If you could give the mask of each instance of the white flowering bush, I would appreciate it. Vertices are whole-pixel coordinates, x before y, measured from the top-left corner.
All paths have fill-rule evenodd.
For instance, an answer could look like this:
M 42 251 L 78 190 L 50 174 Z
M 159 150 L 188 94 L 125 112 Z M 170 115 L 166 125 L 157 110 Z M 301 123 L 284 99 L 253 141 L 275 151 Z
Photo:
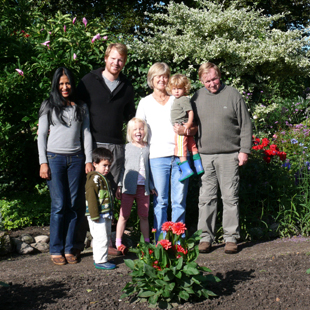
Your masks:
M 200 64 L 207 61 L 212 61 L 218 64 L 227 81 L 243 91 L 243 84 L 252 80 L 253 86 L 262 83 L 269 83 L 270 79 L 280 79 L 286 75 L 293 76 L 306 76 L 310 69 L 309 53 L 304 47 L 310 44 L 304 30 L 292 30 L 285 32 L 275 29 L 271 30 L 269 25 L 284 17 L 284 13 L 271 16 L 263 15 L 263 11 L 252 8 L 237 9 L 237 2 L 232 3 L 226 10 L 222 4 L 204 0 L 197 0 L 201 8 L 190 8 L 183 3 L 178 4 L 171 1 L 167 7 L 167 13 L 150 14 L 149 18 L 153 21 L 146 30 L 147 35 L 140 40 L 136 39 L 133 46 L 136 52 L 144 59 L 151 56 L 159 61 L 171 61 L 172 68 L 181 63 L 183 71 L 190 75 L 197 70 Z

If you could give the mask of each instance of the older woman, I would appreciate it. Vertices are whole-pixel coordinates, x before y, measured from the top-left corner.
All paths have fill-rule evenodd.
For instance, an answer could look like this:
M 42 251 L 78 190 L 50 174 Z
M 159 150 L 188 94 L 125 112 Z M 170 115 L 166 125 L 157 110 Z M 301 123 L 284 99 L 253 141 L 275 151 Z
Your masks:
M 171 123 L 170 112 L 172 104 L 175 98 L 167 93 L 166 88 L 170 75 L 170 69 L 166 63 L 155 63 L 150 67 L 147 77 L 147 81 L 150 88 L 153 89 L 153 93 L 140 100 L 135 117 L 145 120 L 149 126 L 150 130 L 150 165 L 156 191 L 159 195 L 154 197 L 154 226 L 157 230 L 156 235 L 156 239 L 158 239 L 161 229 L 162 224 L 167 221 L 167 210 L 169 198 L 169 184 L 170 186 L 172 211 L 171 221 L 175 222 L 185 222 L 185 217 L 186 199 L 188 184 L 188 179 L 182 182 L 178 181 L 181 176 L 178 164 L 179 158 L 174 156 L 175 142 L 175 134 Z

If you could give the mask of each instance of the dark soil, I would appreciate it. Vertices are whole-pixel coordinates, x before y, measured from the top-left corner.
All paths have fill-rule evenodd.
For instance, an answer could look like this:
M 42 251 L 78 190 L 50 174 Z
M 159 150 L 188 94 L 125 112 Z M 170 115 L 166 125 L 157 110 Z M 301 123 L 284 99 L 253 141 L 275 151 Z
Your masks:
M 216 245 L 210 254 L 200 254 L 197 263 L 208 267 L 223 281 L 210 285 L 210 290 L 216 293 L 218 297 L 195 303 L 185 303 L 179 306 L 178 309 L 236 309 L 240 310 L 259 309 L 291 309 L 298 310 L 309 309 L 310 283 L 310 276 L 306 272 L 310 267 L 310 238 L 297 237 L 290 239 L 277 239 L 272 241 L 256 243 L 243 243 L 239 245 L 240 253 L 233 255 L 224 254 L 224 245 Z M 139 303 L 130 304 L 128 300 L 120 300 L 121 290 L 130 279 L 129 275 L 130 271 L 123 262 L 123 257 L 111 257 L 117 265 L 117 270 L 108 271 L 94 269 L 91 248 L 83 252 L 81 262 L 76 265 L 57 266 L 53 265 L 48 254 L 40 254 L 20 256 L 4 257 L 0 258 L 0 280 L 10 284 L 9 288 L 0 286 L 0 309 L 6 310 L 11 309 L 83 309 L 146 309 L 148 305 Z M 15 236 L 27 232 L 33 235 L 46 234 L 48 229 L 32 227 L 21 231 L 10 233 Z M 128 256 L 133 259 L 133 255 Z

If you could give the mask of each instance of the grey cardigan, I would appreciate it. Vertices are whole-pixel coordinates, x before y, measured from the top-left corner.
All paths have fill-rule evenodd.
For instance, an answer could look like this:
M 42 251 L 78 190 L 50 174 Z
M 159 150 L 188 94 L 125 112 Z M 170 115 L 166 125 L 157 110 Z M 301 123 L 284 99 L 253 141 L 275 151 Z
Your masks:
M 145 195 L 150 195 L 150 191 L 154 189 L 153 182 L 150 175 L 149 156 L 149 145 L 142 148 L 137 147 L 131 143 L 127 143 L 125 147 L 125 163 L 121 171 L 118 186 L 122 186 L 122 193 L 131 194 L 135 194 L 137 189 L 137 184 L 139 172 L 140 162 L 140 157 L 142 156 L 144 161 L 145 171 Z

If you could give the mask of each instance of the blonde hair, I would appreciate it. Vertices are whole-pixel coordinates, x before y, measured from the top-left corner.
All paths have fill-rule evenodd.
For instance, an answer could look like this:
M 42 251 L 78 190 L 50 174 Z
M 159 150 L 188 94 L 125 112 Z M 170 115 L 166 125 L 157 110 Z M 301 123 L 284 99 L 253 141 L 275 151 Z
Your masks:
M 155 76 L 166 75 L 167 75 L 169 79 L 171 74 L 169 66 L 166 63 L 162 62 L 155 62 L 150 68 L 147 75 L 147 82 L 148 86 L 152 89 L 154 89 L 153 79 Z
M 126 137 L 128 142 L 132 142 L 132 135 L 133 127 L 135 123 L 142 123 L 144 126 L 144 132 L 145 134 L 143 138 L 143 142 L 147 142 L 148 134 L 148 127 L 145 121 L 141 119 L 134 117 L 128 122 L 127 127 L 127 133 Z
M 105 52 L 105 58 L 108 58 L 113 48 L 115 48 L 120 55 L 124 57 L 124 61 L 126 62 L 127 60 L 127 56 L 128 50 L 126 45 L 121 43 L 111 43 L 107 48 Z
M 209 73 L 210 69 L 212 69 L 213 68 L 216 72 L 218 76 L 218 78 L 221 78 L 221 73 L 219 69 L 214 63 L 208 62 L 207 63 L 203 63 L 199 68 L 198 72 L 199 78 L 200 81 L 201 79 L 203 74 L 205 74 Z
M 181 74 L 174 74 L 169 80 L 167 88 L 167 92 L 170 94 L 172 93 L 172 89 L 175 88 L 184 88 L 185 90 L 185 94 L 186 96 L 189 92 L 191 87 L 191 83 L 189 79 L 185 75 Z

